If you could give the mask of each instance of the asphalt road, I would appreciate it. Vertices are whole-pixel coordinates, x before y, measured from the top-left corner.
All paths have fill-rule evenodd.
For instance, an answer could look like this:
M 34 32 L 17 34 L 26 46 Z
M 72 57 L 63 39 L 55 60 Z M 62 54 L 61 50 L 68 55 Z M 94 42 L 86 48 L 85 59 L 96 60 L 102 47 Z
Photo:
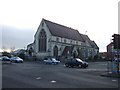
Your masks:
M 118 78 L 105 77 L 101 76 L 101 74 L 106 72 L 107 70 L 107 63 L 105 62 L 91 62 L 89 63 L 89 67 L 85 69 L 81 68 L 68 68 L 63 65 L 65 64 L 53 65 L 47 65 L 42 63 L 36 62 L 32 62 L 32 61 L 30 62 L 24 62 L 23 64 L 19 63 L 5 64 L 2 65 L 2 88 L 118 88 Z

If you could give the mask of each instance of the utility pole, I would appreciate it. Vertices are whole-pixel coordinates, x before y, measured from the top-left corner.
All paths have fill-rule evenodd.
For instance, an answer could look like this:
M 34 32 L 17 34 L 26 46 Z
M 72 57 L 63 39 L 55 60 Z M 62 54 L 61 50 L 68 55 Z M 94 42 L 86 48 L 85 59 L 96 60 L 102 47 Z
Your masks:
M 119 75 L 119 66 L 120 60 L 119 59 L 119 55 L 120 51 L 119 53 L 120 47 L 120 35 L 119 34 L 115 34 L 112 36 L 113 38 L 114 49 L 118 52 L 116 53 L 117 59 L 116 63 L 117 61 L 117 72 Z

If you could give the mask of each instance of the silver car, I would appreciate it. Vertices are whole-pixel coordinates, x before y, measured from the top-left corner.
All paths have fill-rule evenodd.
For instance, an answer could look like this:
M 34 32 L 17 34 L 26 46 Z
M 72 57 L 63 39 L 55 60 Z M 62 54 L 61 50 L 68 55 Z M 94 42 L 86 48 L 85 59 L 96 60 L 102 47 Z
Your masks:
M 22 59 L 18 57 L 11 57 L 10 60 L 11 58 L 12 62 L 19 63 L 23 63 L 23 59 Z
M 46 60 L 42 60 L 45 62 L 43 63 L 50 64 L 57 64 L 61 62 L 59 61 L 54 58 L 49 58 Z

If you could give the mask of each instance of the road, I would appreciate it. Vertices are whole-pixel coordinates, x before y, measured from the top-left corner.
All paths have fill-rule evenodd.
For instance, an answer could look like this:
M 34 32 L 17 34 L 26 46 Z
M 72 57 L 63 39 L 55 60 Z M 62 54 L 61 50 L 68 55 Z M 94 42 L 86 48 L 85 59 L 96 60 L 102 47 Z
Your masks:
M 5 64 L 2 65 L 2 88 L 118 88 L 118 78 L 105 77 L 101 76 L 101 74 L 106 72 L 107 70 L 107 62 L 89 62 L 89 67 L 85 69 L 81 68 L 69 68 L 65 67 L 62 63 L 58 65 L 48 65 L 41 63 L 40 64 L 37 60 L 36 62 L 31 61 L 29 62 L 24 62 L 23 64 L 19 63 Z

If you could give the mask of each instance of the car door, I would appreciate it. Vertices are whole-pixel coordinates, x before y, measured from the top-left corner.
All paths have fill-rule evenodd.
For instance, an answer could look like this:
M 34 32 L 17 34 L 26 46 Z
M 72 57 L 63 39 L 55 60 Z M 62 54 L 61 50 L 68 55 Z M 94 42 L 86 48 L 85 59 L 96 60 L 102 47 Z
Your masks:
M 78 66 L 79 64 L 79 63 L 75 58 L 74 60 L 74 66 Z
M 71 59 L 71 65 L 74 66 L 76 65 L 76 60 L 75 59 Z

